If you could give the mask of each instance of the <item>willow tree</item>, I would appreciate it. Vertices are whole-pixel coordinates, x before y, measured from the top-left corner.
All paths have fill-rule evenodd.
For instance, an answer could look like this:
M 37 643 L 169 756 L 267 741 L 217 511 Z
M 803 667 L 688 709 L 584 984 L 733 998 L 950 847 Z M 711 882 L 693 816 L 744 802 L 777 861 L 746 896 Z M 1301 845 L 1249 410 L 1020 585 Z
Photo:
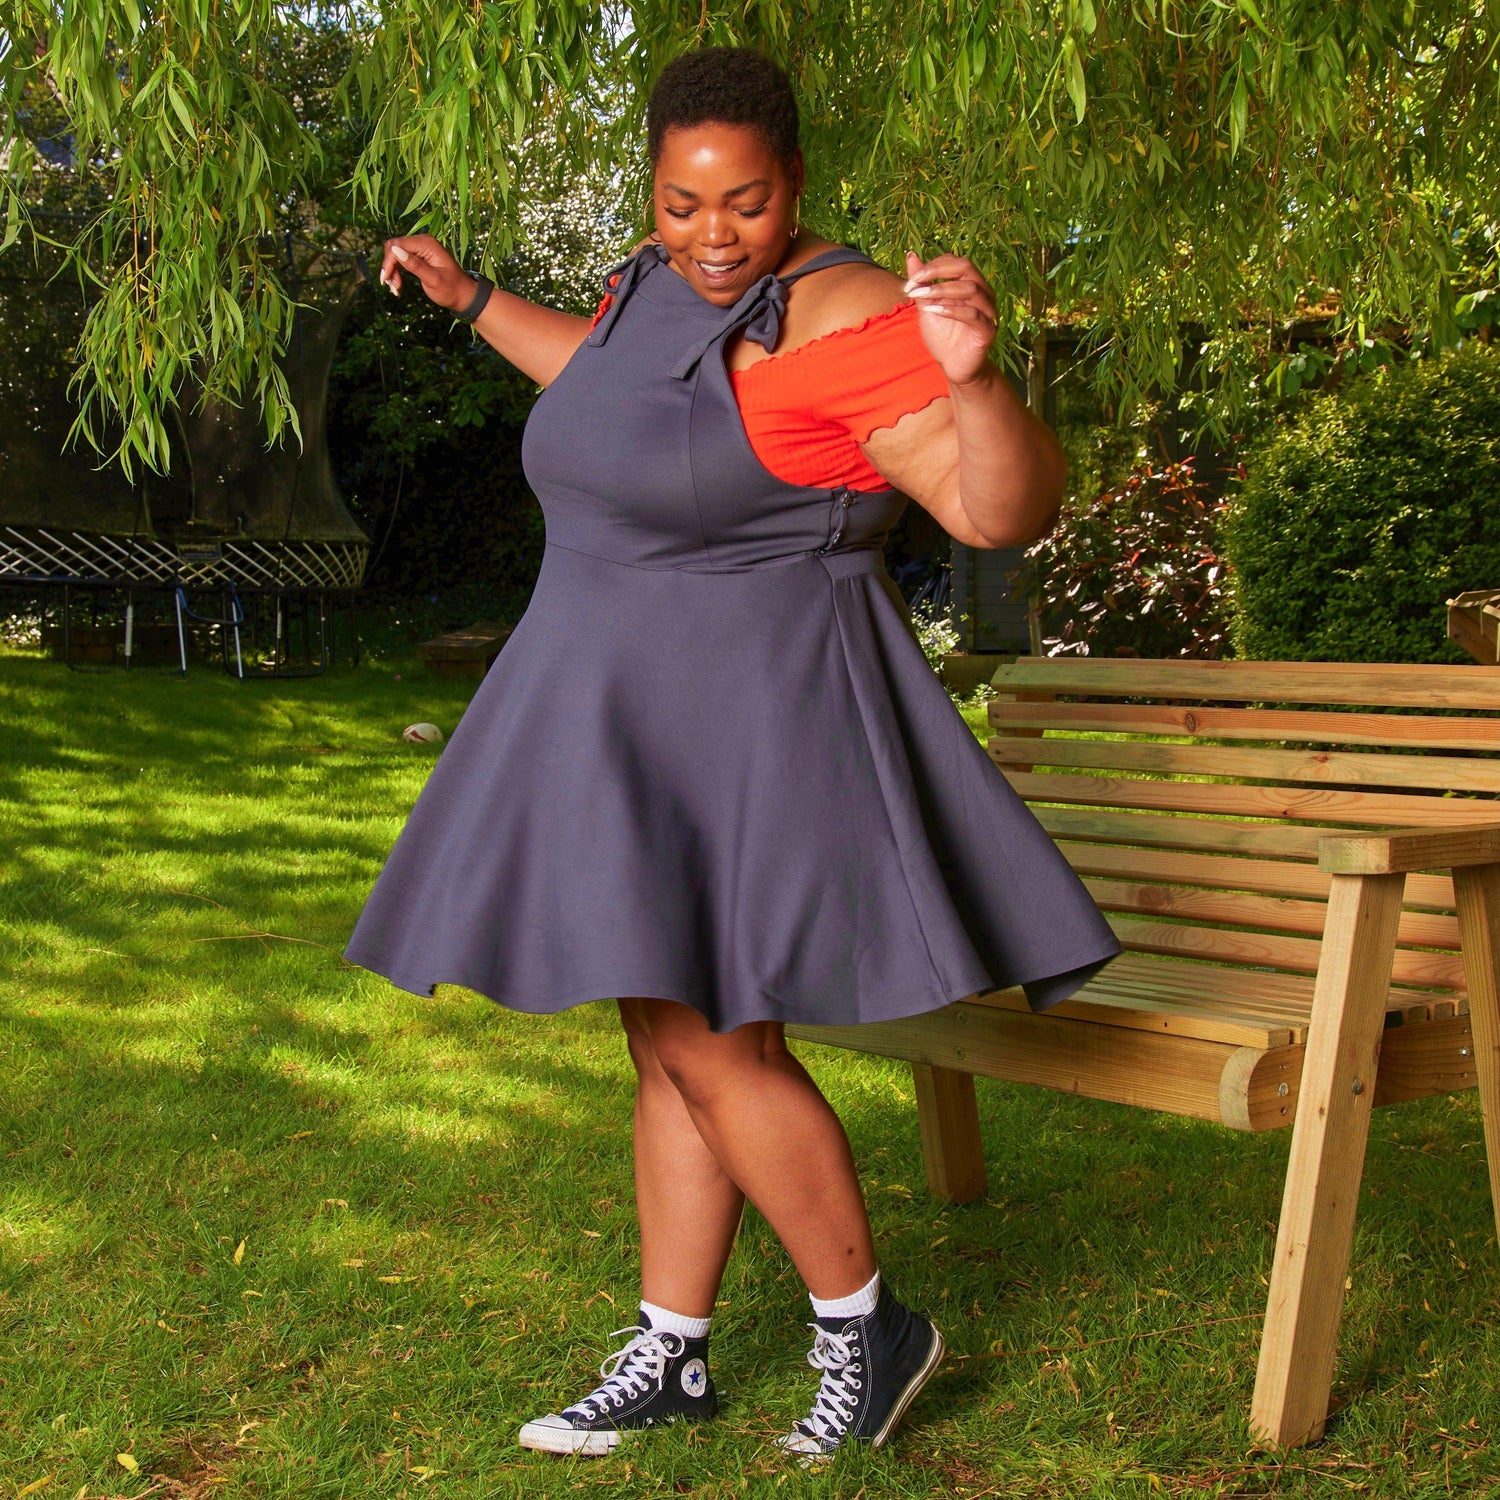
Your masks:
M 33 141 L 26 131 L 28 100 L 52 94 L 70 119 L 77 149 L 109 183 L 106 204 L 67 246 L 98 290 L 78 351 L 83 430 L 97 436 L 111 414 L 123 424 L 122 459 L 160 463 L 167 449 L 163 413 L 192 371 L 195 390 L 262 403 L 268 436 L 281 435 L 292 409 L 274 360 L 289 331 L 293 292 L 279 274 L 278 232 L 317 176 L 322 144 L 267 75 L 266 48 L 289 28 L 336 24 L 352 42 L 338 105 L 364 142 L 347 184 L 371 233 L 425 229 L 490 268 L 511 248 L 521 194 L 520 163 L 548 153 L 561 169 L 615 170 L 628 217 L 644 198 L 641 115 L 644 86 L 666 58 L 703 41 L 757 44 L 787 64 L 801 90 L 811 171 L 805 219 L 897 266 L 902 249 L 960 248 L 980 261 L 1007 302 L 1012 349 L 1043 316 L 1083 314 L 1101 353 L 1098 373 L 1124 408 L 1193 379 L 1205 429 L 1229 429 L 1286 368 L 1276 332 L 1312 304 L 1331 310 L 1337 347 L 1354 351 L 1393 325 L 1440 343 L 1453 338 L 1463 299 L 1493 282 L 1500 195 L 1500 0 L 1178 0 L 803 0 L 626 0 L 602 7 L 563 0 L 377 0 L 317 6 L 246 0 L 0 0 L 0 158 L 5 168 L 6 244 L 25 240 Z

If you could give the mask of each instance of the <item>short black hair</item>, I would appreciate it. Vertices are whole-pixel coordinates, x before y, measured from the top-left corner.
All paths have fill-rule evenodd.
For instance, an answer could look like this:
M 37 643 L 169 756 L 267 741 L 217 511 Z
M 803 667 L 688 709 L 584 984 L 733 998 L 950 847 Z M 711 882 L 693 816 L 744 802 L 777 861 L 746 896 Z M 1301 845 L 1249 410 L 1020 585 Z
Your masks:
M 673 128 L 688 128 L 709 123 L 752 127 L 782 163 L 790 166 L 799 147 L 799 112 L 790 79 L 782 68 L 756 49 L 711 45 L 679 56 L 663 68 L 652 89 L 647 106 L 648 153 L 653 169 L 658 162 L 666 133 Z

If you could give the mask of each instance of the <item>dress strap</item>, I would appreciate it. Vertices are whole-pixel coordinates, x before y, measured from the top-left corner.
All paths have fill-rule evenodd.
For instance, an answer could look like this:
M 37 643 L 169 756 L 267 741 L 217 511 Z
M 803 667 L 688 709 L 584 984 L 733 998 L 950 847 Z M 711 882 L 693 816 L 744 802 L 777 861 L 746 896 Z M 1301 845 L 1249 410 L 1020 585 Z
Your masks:
M 779 276 L 771 272 L 758 279 L 728 311 L 726 320 L 689 350 L 669 374 L 675 379 L 687 379 L 714 345 L 743 327 L 746 340 L 758 343 L 770 353 L 774 351 L 786 305 L 786 287 L 807 274 L 841 264 L 860 262 L 875 264 L 868 256 L 852 247 L 840 245 L 822 252 L 794 270 Z
M 609 299 L 607 307 L 584 341 L 587 345 L 598 346 L 605 342 L 622 308 L 637 284 L 653 262 L 666 262 L 666 251 L 658 244 L 647 242 L 620 263 L 606 271 L 601 279 L 604 292 Z
M 809 273 L 842 264 L 862 263 L 875 264 L 871 257 L 854 247 L 846 245 L 835 245 L 813 257 L 802 265 L 778 278 L 783 285 L 788 285 Z

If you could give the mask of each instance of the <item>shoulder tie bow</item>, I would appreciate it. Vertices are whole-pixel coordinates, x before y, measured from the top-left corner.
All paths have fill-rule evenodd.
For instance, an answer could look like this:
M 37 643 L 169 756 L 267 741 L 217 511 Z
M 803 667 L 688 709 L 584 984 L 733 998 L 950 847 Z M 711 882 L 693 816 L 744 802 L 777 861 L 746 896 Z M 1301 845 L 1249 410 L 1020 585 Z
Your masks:
M 779 337 L 781 320 L 786 308 L 786 286 L 778 277 L 769 273 L 758 279 L 728 311 L 726 319 L 688 351 L 670 373 L 674 379 L 687 379 L 713 346 L 743 327 L 745 339 L 758 343 L 769 353 L 773 352 Z

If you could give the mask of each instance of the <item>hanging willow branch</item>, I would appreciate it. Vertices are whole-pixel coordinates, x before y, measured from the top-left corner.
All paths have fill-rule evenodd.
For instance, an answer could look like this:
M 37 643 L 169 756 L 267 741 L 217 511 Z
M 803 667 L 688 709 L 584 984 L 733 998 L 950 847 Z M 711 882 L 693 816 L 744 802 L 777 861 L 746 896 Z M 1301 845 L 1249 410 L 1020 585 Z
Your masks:
M 54 99 L 72 125 L 76 155 L 108 184 L 98 216 L 67 245 L 98 289 L 78 353 L 79 432 L 98 446 L 113 426 L 121 460 L 165 464 L 164 412 L 185 388 L 261 403 L 270 440 L 296 421 L 274 357 L 289 335 L 292 301 L 275 253 L 287 206 L 345 188 L 370 234 L 428 228 L 464 255 L 476 246 L 490 266 L 511 244 L 518 163 L 541 144 L 584 170 L 616 169 L 624 199 L 641 195 L 641 92 L 664 60 L 701 41 L 761 45 L 791 68 L 803 101 L 811 176 L 805 218 L 896 267 L 905 248 L 972 253 L 1009 301 L 1009 331 L 1018 350 L 1031 336 L 1034 246 L 1049 245 L 1048 314 L 1084 321 L 1104 354 L 1099 374 L 1122 409 L 1191 383 L 1203 428 L 1223 434 L 1280 378 L 1275 331 L 1312 304 L 1332 313 L 1335 339 L 1352 348 L 1387 327 L 1450 341 L 1458 296 L 1494 281 L 1500 168 L 1500 0 L 1384 0 L 1312 7 L 1299 0 L 1051 0 L 869 0 L 795 4 L 790 0 L 644 0 L 601 7 L 558 0 L 386 0 L 313 6 L 258 0 L 0 0 L 0 149 L 7 244 L 22 238 L 41 166 L 29 126 L 38 98 Z M 350 60 L 334 101 L 344 129 L 358 137 L 352 172 L 330 184 L 324 139 L 267 73 L 267 48 L 310 26 L 342 31 Z

